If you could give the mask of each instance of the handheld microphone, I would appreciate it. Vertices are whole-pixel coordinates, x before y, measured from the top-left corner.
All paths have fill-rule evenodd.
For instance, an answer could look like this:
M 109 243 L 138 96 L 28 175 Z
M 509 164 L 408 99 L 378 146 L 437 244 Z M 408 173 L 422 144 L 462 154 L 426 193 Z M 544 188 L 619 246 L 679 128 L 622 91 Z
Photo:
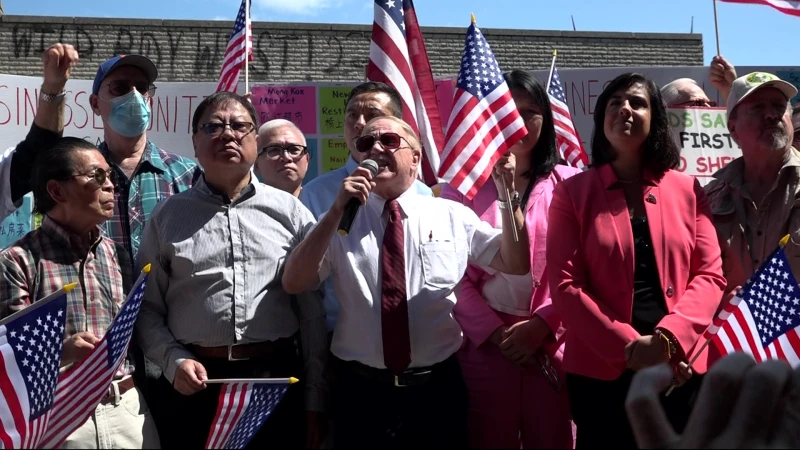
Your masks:
M 352 224 L 356 216 L 361 205 L 360 201 L 356 198 L 351 198 L 348 202 L 338 228 L 338 233 L 343 236 L 348 235 Z M 359 167 L 367 168 L 371 173 L 373 177 L 377 175 L 379 168 L 378 164 L 374 160 L 368 159 L 362 162 Z

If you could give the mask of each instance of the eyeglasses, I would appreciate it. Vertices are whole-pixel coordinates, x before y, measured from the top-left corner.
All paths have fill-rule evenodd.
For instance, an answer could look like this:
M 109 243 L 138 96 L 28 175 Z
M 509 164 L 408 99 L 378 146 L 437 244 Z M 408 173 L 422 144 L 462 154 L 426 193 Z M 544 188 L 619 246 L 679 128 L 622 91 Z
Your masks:
M 145 96 L 154 97 L 156 90 L 156 86 L 145 81 L 139 82 L 134 82 L 122 80 L 117 80 L 109 82 L 109 91 L 112 96 L 117 97 L 128 94 L 133 86 L 141 95 Z
M 554 367 L 553 367 L 547 354 L 540 351 L 537 351 L 534 356 L 543 374 L 555 392 L 560 392 L 560 382 L 558 374 Z
M 677 104 L 676 106 L 693 107 L 691 106 L 698 107 L 716 107 L 717 103 L 710 100 L 696 99 Z
M 70 179 L 78 177 L 86 177 L 94 181 L 97 185 L 101 187 L 105 185 L 106 180 L 111 179 L 112 184 L 116 185 L 113 174 L 111 170 L 107 171 L 101 168 L 97 168 L 91 172 L 84 174 L 77 174 L 68 178 Z
M 202 125 L 200 127 L 207 136 L 214 138 L 221 136 L 224 132 L 226 126 L 229 126 L 234 134 L 240 138 L 250 133 L 254 130 L 254 124 L 250 122 L 233 121 L 229 123 L 215 122 L 209 122 Z
M 270 159 L 279 159 L 284 153 L 288 154 L 291 159 L 296 160 L 300 159 L 307 151 L 307 146 L 296 144 L 281 145 L 277 144 L 274 144 L 263 147 L 259 153 L 259 156 L 265 154 Z
M 376 141 L 380 143 L 381 147 L 385 150 L 389 150 L 393 152 L 402 148 L 412 148 L 410 147 L 400 147 L 403 141 L 408 142 L 407 140 L 398 134 L 393 132 L 386 132 L 378 136 L 368 135 L 363 135 L 355 140 L 356 150 L 361 153 L 369 152 L 374 146 Z

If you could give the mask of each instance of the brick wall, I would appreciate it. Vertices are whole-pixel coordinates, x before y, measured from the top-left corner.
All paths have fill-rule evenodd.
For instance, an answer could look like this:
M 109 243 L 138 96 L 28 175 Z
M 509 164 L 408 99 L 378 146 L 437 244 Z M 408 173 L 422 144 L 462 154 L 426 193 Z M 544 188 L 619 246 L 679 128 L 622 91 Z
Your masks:
M 21 16 L 0 16 L 0 74 L 39 75 L 41 71 L 40 53 L 52 43 L 60 41 L 75 45 L 82 57 L 75 78 L 92 79 L 99 62 L 116 53 L 142 53 L 154 60 L 159 68 L 161 81 L 216 81 L 232 21 L 191 21 Z M 702 34 L 682 34 L 623 33 L 482 29 L 504 70 L 515 68 L 534 70 L 549 68 L 552 49 L 557 47 L 559 54 L 559 67 L 670 66 L 704 65 Z M 363 79 L 369 52 L 370 26 L 359 25 L 303 24 L 257 22 L 253 24 L 255 60 L 250 66 L 251 80 L 257 82 L 321 81 L 355 81 Z M 423 32 L 435 76 L 445 76 L 457 74 L 466 28 L 425 27 Z

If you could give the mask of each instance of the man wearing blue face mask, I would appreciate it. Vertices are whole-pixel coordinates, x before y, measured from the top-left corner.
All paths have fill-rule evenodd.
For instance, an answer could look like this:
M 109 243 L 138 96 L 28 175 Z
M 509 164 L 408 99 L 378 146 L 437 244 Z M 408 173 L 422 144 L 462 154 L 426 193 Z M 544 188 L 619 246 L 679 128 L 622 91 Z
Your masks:
M 118 55 L 100 64 L 94 81 L 90 102 L 93 112 L 102 118 L 105 139 L 98 147 L 108 163 L 116 185 L 114 212 L 112 218 L 101 225 L 103 233 L 115 242 L 123 273 L 132 270 L 145 225 L 157 204 L 170 196 L 189 189 L 201 172 L 194 161 L 163 150 L 147 138 L 146 131 L 150 124 L 151 115 L 150 102 L 156 91 L 154 83 L 159 73 L 152 60 L 140 55 Z M 138 349 L 134 348 L 135 362 L 139 369 L 135 373 L 137 385 L 143 393 L 155 420 L 159 426 L 160 396 L 155 390 L 155 382 L 161 375 L 159 367 L 144 359 Z

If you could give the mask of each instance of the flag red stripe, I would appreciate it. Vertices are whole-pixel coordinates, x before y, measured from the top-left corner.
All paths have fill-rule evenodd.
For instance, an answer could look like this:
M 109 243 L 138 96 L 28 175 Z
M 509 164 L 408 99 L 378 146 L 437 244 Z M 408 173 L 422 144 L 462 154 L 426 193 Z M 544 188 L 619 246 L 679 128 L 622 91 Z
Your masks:
M 719 1 L 731 3 L 750 4 L 766 5 L 771 7 L 784 13 L 790 15 L 800 16 L 800 9 L 794 8 L 788 8 L 779 6 L 767 0 L 719 0 Z
M 749 327 L 746 319 L 743 312 L 741 307 L 733 311 L 733 315 L 735 318 L 744 335 L 748 345 L 755 358 L 757 362 L 762 362 L 761 352 L 759 352 L 760 344 L 756 344 L 754 337 Z
M 730 321 L 726 321 L 722 324 L 721 328 L 725 330 L 726 334 L 725 334 L 728 338 L 731 344 L 735 350 L 740 352 L 744 350 L 737 336 L 734 332 Z
M 776 339 L 773 343 L 776 351 L 776 355 L 775 355 L 774 359 L 778 359 L 786 361 L 788 359 L 787 358 L 778 339 Z
M 797 329 L 795 329 L 787 332 L 785 335 L 791 346 L 793 351 L 800 357 L 800 336 L 798 336 Z
M 0 354 L 0 381 L 0 393 L 7 403 L 11 412 L 17 432 L 24 438 L 24 431 L 26 428 L 22 408 L 12 383 L 5 369 L 6 365 L 5 359 L 1 351 Z M 10 436 L 6 431 L 4 427 L 0 426 L 0 440 L 3 444 L 3 448 L 10 449 L 15 447 Z
M 220 391 L 218 398 L 218 403 L 212 424 L 211 430 L 206 443 L 206 448 L 220 448 L 219 441 L 220 430 L 215 426 L 220 420 L 223 413 L 223 407 L 228 407 L 225 405 L 225 401 L 227 390 L 227 384 Z

